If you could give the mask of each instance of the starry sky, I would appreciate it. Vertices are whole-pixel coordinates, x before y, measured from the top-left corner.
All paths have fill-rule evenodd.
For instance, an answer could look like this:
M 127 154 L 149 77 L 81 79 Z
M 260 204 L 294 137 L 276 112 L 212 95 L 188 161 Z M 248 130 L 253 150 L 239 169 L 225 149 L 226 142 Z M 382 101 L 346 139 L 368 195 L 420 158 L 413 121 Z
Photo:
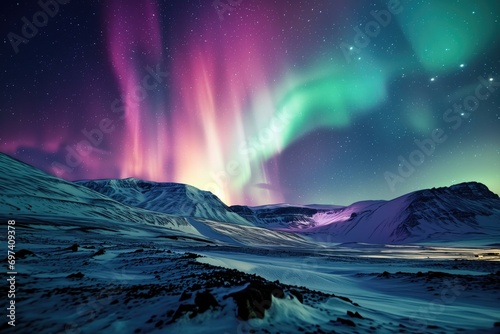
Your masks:
M 187 183 L 215 194 L 228 204 L 311 203 L 347 205 L 365 199 L 390 199 L 415 190 L 471 181 L 482 182 L 495 192 L 500 194 L 500 3 L 495 0 L 393 0 L 389 1 L 347 0 L 160 0 L 18 1 L 6 0 L 1 3 L 1 29 L 4 40 L 0 50 L 0 151 L 66 180 L 135 177 L 149 180 Z

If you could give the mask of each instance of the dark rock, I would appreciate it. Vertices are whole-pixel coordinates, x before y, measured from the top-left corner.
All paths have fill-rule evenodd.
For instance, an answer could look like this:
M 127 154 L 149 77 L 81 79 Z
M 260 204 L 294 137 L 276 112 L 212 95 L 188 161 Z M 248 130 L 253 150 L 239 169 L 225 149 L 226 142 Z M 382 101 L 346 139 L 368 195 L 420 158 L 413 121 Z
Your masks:
M 175 321 L 184 315 L 188 313 L 190 313 L 189 317 L 192 318 L 197 315 L 197 309 L 196 305 L 190 304 L 180 304 L 169 323 L 171 323 Z
M 138 249 L 133 253 L 139 253 L 145 251 L 142 249 Z
M 199 313 L 203 313 L 209 309 L 211 307 L 218 307 L 219 305 L 217 301 L 213 295 L 208 291 L 203 291 L 205 292 L 199 292 L 196 294 L 195 301 L 195 305 L 199 307 L 198 308 Z
M 290 293 L 298 299 L 300 303 L 303 303 L 303 297 L 302 293 L 294 289 L 293 289 L 289 291 L 291 292 Z
M 80 272 L 76 272 L 78 273 L 71 274 L 66 277 L 69 278 L 73 278 L 80 279 L 84 277 L 84 274 Z
M 335 296 L 338 298 L 342 300 L 350 303 L 353 304 L 352 300 L 347 297 L 341 296 Z
M 494 327 L 500 327 L 500 322 L 495 322 L 493 326 Z
M 353 313 L 352 311 L 347 311 L 347 314 L 348 316 L 360 319 L 364 319 L 365 318 L 361 316 L 357 311 Z
M 284 292 L 282 288 L 276 284 L 253 281 L 245 288 L 237 292 L 228 295 L 233 298 L 237 305 L 238 309 L 238 319 L 246 321 L 253 318 L 264 318 L 265 310 L 270 308 L 272 301 L 272 296 L 279 298 L 284 298 Z
M 337 322 L 339 322 L 345 325 L 352 326 L 352 327 L 356 327 L 356 325 L 353 321 L 348 319 L 344 319 L 339 317 L 338 319 L 337 317 Z
M 105 254 L 105 252 L 106 252 L 104 248 L 99 249 L 95 254 L 94 252 L 93 256 L 99 256 Z
M 194 259 L 202 257 L 200 255 L 188 252 L 186 252 L 182 258 L 183 259 Z
M 185 314 L 189 314 L 189 318 L 193 318 L 199 314 L 205 312 L 211 307 L 218 307 L 219 305 L 217 301 L 213 295 L 208 291 L 200 292 L 196 294 L 195 300 L 195 304 L 181 304 L 178 308 L 173 315 L 172 319 L 168 322 L 169 324 L 174 322 Z M 168 315 L 172 314 L 173 311 L 169 311 Z
M 74 244 L 71 246 L 67 248 L 64 249 L 66 250 L 70 250 L 74 252 L 77 252 L 79 247 L 79 245 L 75 243 L 76 244 Z
M 191 293 L 187 292 L 187 290 L 184 290 L 180 298 L 179 297 L 179 301 L 182 301 L 190 299 L 192 295 Z
M 16 258 L 24 259 L 25 258 L 29 256 L 36 256 L 34 255 L 36 254 L 31 251 L 24 249 L 22 249 L 16 252 L 15 253 Z
M 391 274 L 389 272 L 385 271 L 381 274 L 377 276 L 379 277 L 388 278 L 392 277 L 391 276 Z

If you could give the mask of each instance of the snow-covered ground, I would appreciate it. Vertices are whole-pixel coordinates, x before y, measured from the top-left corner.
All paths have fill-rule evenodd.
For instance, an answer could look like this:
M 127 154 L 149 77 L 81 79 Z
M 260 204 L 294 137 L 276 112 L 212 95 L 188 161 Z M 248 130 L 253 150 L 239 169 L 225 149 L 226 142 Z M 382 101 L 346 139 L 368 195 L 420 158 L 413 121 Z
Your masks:
M 499 321 L 500 289 L 500 248 L 443 248 L 419 246 L 363 245 L 357 249 L 355 244 L 322 250 L 313 250 L 298 253 L 282 250 L 231 252 L 210 249 L 198 252 L 205 256 L 197 261 L 257 274 L 270 280 L 275 280 L 294 285 L 305 285 L 309 288 L 329 293 L 342 293 L 368 310 L 373 312 L 373 318 L 379 312 L 393 316 L 404 325 L 407 323 L 400 318 L 407 318 L 410 323 L 422 325 L 425 330 L 427 325 L 439 326 L 442 330 L 451 331 L 463 328 L 469 331 L 482 327 L 491 328 L 494 322 Z
M 26 256 L 17 258 L 16 333 L 151 333 L 270 333 L 344 333 L 397 332 L 401 330 L 412 333 L 469 332 L 496 333 L 494 323 L 500 321 L 500 248 L 465 248 L 355 244 L 313 248 L 219 245 L 179 238 L 162 238 L 162 226 L 145 225 L 143 233 L 116 233 L 104 230 L 76 228 L 80 223 L 51 227 L 49 223 L 37 225 L 17 222 L 17 252 Z M 237 303 L 238 293 L 251 307 L 247 314 Z

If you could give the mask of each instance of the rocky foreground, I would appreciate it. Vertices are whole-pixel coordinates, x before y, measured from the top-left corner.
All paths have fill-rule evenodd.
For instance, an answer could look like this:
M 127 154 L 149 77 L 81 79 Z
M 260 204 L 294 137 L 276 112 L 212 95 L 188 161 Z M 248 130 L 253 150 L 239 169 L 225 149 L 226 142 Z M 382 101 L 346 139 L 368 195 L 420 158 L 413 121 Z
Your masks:
M 278 280 L 271 281 L 257 275 L 204 263 L 196 251 L 218 251 L 218 246 L 194 246 L 185 241 L 148 236 L 123 235 L 104 229 L 85 229 L 44 224 L 34 225 L 18 223 L 16 253 L 16 307 L 15 328 L 3 322 L 1 329 L 19 333 L 149 333 L 154 332 L 215 333 L 335 333 L 416 332 L 430 333 L 472 331 L 452 323 L 445 326 L 421 318 L 400 316 L 381 308 L 367 307 L 350 296 L 349 289 L 339 287 L 335 293 L 311 289 L 307 280 L 300 286 L 287 285 Z M 399 272 L 361 273 L 354 276 L 365 286 L 367 293 L 372 289 L 379 291 L 387 290 L 396 298 L 409 293 L 428 294 L 444 302 L 429 306 L 425 312 L 438 312 L 440 307 L 453 303 L 453 298 L 466 296 L 470 302 L 483 306 L 487 303 L 500 303 L 500 272 L 492 272 L 498 266 L 496 261 L 455 261 L 456 266 L 471 270 L 480 263 L 481 270 L 491 270 L 492 274 L 478 275 L 456 275 L 438 271 L 418 272 Z M 285 258 L 296 255 L 298 260 L 306 255 L 299 250 L 282 249 L 264 251 L 256 249 L 256 253 Z M 317 256 L 337 263 L 357 260 L 341 257 L 335 259 L 317 254 Z M 220 247 L 220 251 L 234 255 L 235 248 Z M 499 322 L 484 323 L 493 333 Z M 441 269 L 448 268 L 453 262 L 448 261 Z M 251 252 L 247 247 L 241 254 Z

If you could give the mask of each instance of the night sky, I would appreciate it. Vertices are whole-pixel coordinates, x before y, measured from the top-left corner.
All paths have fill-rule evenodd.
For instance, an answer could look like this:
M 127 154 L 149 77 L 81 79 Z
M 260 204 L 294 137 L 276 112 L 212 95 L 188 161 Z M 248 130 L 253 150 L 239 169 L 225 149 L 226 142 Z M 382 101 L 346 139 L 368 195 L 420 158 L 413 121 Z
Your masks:
M 469 181 L 479 181 L 500 194 L 500 3 L 496 0 L 365 1 L 341 0 L 148 0 L 58 1 L 18 1 L 5 0 L 1 5 L 1 29 L 4 40 L 0 52 L 0 151 L 66 180 L 135 177 L 150 180 L 186 183 L 214 193 L 227 203 L 256 205 L 283 202 L 298 204 L 320 203 L 345 205 L 364 199 L 391 199 L 411 191 Z

